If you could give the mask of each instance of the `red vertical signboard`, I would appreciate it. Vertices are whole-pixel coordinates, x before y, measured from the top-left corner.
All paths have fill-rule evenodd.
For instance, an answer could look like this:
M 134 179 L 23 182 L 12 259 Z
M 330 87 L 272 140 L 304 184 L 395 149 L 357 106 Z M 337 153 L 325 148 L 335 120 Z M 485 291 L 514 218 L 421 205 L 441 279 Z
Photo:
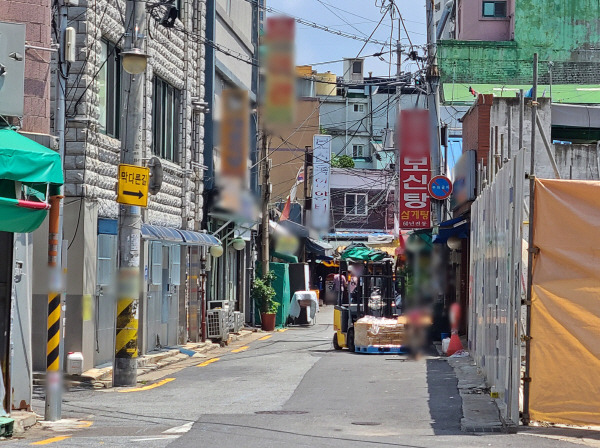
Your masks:
M 429 121 L 429 111 L 422 109 L 413 109 L 411 110 L 402 110 L 399 119 L 397 131 L 400 158 L 399 175 L 400 188 L 399 227 L 403 229 L 431 228 L 431 212 L 430 197 L 428 191 L 428 184 L 431 176 Z

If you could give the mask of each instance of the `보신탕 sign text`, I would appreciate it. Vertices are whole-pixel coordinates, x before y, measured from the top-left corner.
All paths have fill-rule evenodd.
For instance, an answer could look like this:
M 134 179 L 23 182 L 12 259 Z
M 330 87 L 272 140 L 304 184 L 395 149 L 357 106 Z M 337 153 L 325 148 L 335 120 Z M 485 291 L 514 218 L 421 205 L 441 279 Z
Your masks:
M 400 187 L 399 228 L 406 229 L 427 228 L 431 227 L 431 218 L 430 197 L 428 191 L 428 186 L 431 174 L 429 126 L 429 118 L 427 109 L 401 110 L 398 126 L 399 131 L 400 169 L 399 177 Z

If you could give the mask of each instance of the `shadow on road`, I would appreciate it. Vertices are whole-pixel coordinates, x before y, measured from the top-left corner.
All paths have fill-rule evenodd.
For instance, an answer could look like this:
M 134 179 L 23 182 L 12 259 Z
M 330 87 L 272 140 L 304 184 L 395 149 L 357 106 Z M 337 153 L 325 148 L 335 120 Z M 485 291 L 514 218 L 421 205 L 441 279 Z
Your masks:
M 462 414 L 462 403 L 457 386 L 458 382 L 454 372 L 450 365 L 444 359 L 434 358 L 430 358 L 426 360 L 426 372 L 429 397 L 428 402 L 432 422 L 431 424 L 435 434 L 451 435 L 465 434 L 461 432 L 460 425 Z

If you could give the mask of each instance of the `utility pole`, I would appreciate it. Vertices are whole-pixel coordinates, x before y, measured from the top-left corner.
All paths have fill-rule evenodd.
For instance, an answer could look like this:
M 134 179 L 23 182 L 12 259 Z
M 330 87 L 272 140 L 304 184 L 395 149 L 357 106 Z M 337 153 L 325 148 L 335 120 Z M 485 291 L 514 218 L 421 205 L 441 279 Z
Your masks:
M 372 72 L 369 72 L 369 82 L 370 80 L 369 87 L 369 132 L 369 148 L 372 143 L 373 139 L 373 127 L 374 129 L 373 122 L 373 105 L 372 82 Z
M 261 242 L 262 248 L 261 255 L 262 274 L 263 278 L 267 276 L 270 269 L 269 262 L 269 218 L 268 207 L 270 199 L 270 194 L 269 169 L 268 148 L 267 133 L 265 128 L 263 126 L 262 137 L 261 160 L 262 166 L 262 170 L 261 174 L 262 178 L 262 212 L 261 235 Z
M 394 187 L 394 212 L 395 224 L 394 232 L 398 229 L 398 233 L 397 237 L 400 238 L 400 184 L 400 147 L 395 143 L 394 146 L 394 172 L 395 176 Z M 402 74 L 402 56 L 401 33 L 401 17 L 398 15 L 398 37 L 396 47 L 396 81 L 398 84 L 396 88 L 396 94 L 398 98 L 397 114 L 396 123 L 399 122 L 402 106 L 401 108 L 401 88 L 400 81 Z M 397 141 L 397 134 L 393 140 Z M 396 230 L 396 222 L 398 227 Z
M 308 175 L 308 171 L 309 165 L 313 165 L 309 161 L 310 155 L 309 151 L 311 147 L 308 145 L 305 147 L 304 170 L 303 194 L 304 198 L 303 215 L 302 222 L 305 227 L 308 227 L 307 219 L 308 195 L 308 179 L 309 179 Z
M 534 207 L 535 203 L 534 199 L 535 185 L 535 149 L 537 112 L 538 64 L 538 54 L 536 52 L 533 59 L 533 82 L 531 106 L 532 110 L 531 131 L 531 137 L 529 181 L 529 208 L 528 241 L 528 267 L 527 271 L 526 312 L 525 344 L 526 348 L 525 354 L 526 356 L 525 369 L 523 377 L 524 393 L 522 421 L 524 425 L 528 425 L 530 421 L 529 411 L 530 375 L 531 351 L 530 337 L 531 331 L 531 307 L 532 293 L 533 261 L 535 248 L 533 243 L 534 231 Z
M 428 47 L 428 68 L 427 66 L 428 104 L 430 123 L 431 145 L 431 154 L 432 176 L 440 175 L 441 171 L 439 116 L 439 87 L 440 77 L 437 64 L 437 46 L 436 27 L 434 17 L 434 0 L 426 0 L 427 41 Z M 434 224 L 439 224 L 441 220 L 441 201 L 435 201 L 433 206 L 434 208 Z
M 304 167 L 304 171 L 303 194 L 304 198 L 303 211 L 302 222 L 305 227 L 308 227 L 307 216 L 308 204 L 310 203 L 308 198 L 309 194 L 308 179 L 309 181 L 308 170 L 309 166 L 313 167 L 312 166 L 312 156 L 310 152 L 311 146 L 307 145 L 305 147 Z M 306 262 L 306 247 L 303 243 L 302 260 L 304 262 Z
M 61 419 L 62 410 L 63 350 L 64 339 L 61 329 L 62 321 L 61 311 L 64 303 L 64 278 L 62 266 L 63 214 L 62 187 L 59 194 L 50 198 L 48 250 L 49 284 L 47 330 L 47 363 L 46 386 L 45 421 L 56 421 Z M 55 122 L 55 131 L 58 137 L 61 164 L 64 164 L 65 146 L 65 128 L 66 106 L 65 95 L 68 66 L 66 62 L 66 45 L 67 7 L 64 0 L 58 0 L 60 46 L 58 55 Z
M 141 207 L 119 204 L 118 235 L 118 289 L 116 323 L 115 356 L 113 371 L 113 386 L 135 386 L 137 381 L 138 333 L 140 248 L 141 232 Z M 128 73 L 123 78 L 123 104 L 121 122 L 121 127 L 124 131 L 121 149 L 121 164 L 142 166 L 144 117 L 144 69 L 128 72 L 125 57 L 129 54 L 141 53 L 146 24 L 146 2 L 138 0 L 128 0 L 126 6 L 126 21 L 128 25 L 125 36 L 126 51 L 122 53 L 124 67 Z

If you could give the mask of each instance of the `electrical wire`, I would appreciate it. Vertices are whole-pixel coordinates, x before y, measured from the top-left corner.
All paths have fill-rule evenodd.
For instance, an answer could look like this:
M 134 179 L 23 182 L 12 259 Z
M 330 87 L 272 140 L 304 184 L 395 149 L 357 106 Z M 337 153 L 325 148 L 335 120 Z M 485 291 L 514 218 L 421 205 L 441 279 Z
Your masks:
M 289 14 L 284 12 L 264 5 L 260 5 L 256 0 L 244 0 L 250 3 L 265 11 L 286 16 L 294 19 L 298 23 L 333 34 L 343 37 L 368 43 L 371 43 L 379 45 L 386 45 L 386 43 L 372 39 L 372 35 L 368 37 L 357 36 L 352 34 L 330 28 L 330 27 L 323 25 L 298 17 Z

